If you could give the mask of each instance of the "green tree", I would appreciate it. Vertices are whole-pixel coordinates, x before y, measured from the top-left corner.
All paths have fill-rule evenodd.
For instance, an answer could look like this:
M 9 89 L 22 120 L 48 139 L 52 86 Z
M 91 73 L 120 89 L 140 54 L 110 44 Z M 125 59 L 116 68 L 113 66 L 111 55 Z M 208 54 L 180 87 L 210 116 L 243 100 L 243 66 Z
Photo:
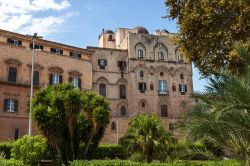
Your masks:
M 140 152 L 147 161 L 148 163 L 152 162 L 153 156 L 155 154 L 160 154 L 165 153 L 167 149 L 170 144 L 174 143 L 174 139 L 171 134 L 166 132 L 160 119 L 155 115 L 148 115 L 140 114 L 133 118 L 130 122 L 130 124 L 128 129 L 125 135 L 121 140 L 121 144 L 127 149 L 129 153 L 136 152 Z
M 33 102 L 33 116 L 37 123 L 38 127 L 42 133 L 47 139 L 49 144 L 52 148 L 56 150 L 58 155 L 62 157 L 63 161 L 66 162 L 77 158 L 77 154 L 79 150 L 79 144 L 82 142 L 88 142 L 92 143 L 94 141 L 99 142 L 103 134 L 105 127 L 109 121 L 109 110 L 107 109 L 108 105 L 107 101 L 103 97 L 99 96 L 92 92 L 82 92 L 78 89 L 69 84 L 57 84 L 59 85 L 50 86 L 42 89 L 36 93 Z M 91 131 L 96 128 L 97 130 L 94 136 L 99 135 L 98 140 L 94 137 L 86 137 L 85 135 Z M 92 102 L 92 110 L 87 110 L 86 105 Z M 103 117 L 102 121 L 106 121 L 106 124 L 100 124 L 101 122 L 96 119 L 99 117 Z M 94 120 L 98 121 L 93 125 L 92 121 L 96 121 Z M 101 131 L 99 126 L 103 127 Z M 91 97 L 87 97 L 91 95 Z
M 166 18 L 176 19 L 179 26 L 179 33 L 177 37 L 177 41 L 180 48 L 181 52 L 191 59 L 204 75 L 214 74 L 219 69 L 228 69 L 231 71 L 244 73 L 244 66 L 245 64 L 241 57 L 231 53 L 233 46 L 236 41 L 246 43 L 249 41 L 250 33 L 250 0 L 166 0 L 165 3 L 168 10 Z
M 242 162 L 249 166 L 250 164 L 250 69 L 249 64 L 245 75 L 240 77 L 240 76 L 225 72 L 215 77 L 210 77 L 208 85 L 205 90 L 205 92 L 194 92 L 193 97 L 202 100 L 191 109 L 191 110 L 187 112 L 187 118 L 184 122 L 184 126 L 188 140 L 192 141 L 199 140 L 206 137 L 212 140 L 220 145 L 228 151 L 238 159 L 245 162 Z M 250 60 L 249 59 L 250 55 L 245 49 L 238 48 L 237 52 L 250 64 Z

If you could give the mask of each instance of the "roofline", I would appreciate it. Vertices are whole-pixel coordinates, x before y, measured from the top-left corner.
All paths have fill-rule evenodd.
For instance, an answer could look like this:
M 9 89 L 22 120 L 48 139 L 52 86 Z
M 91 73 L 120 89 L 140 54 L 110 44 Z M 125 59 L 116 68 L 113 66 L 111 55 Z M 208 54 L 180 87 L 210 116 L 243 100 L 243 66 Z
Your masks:
M 59 45 L 63 47 L 66 47 L 68 49 L 77 49 L 77 50 L 82 52 L 84 53 L 93 54 L 94 52 L 90 50 L 74 46 L 65 44 L 52 41 L 43 39 L 36 39 L 36 42 L 38 42 L 50 45 Z M 32 41 L 31 37 L 29 37 L 29 36 L 18 33 L 13 32 L 4 30 L 2 29 L 0 29 L 0 33 L 3 33 L 4 34 L 16 36 L 23 39 L 30 41 Z
M 117 51 L 127 52 L 129 50 L 125 49 L 121 49 L 111 48 L 97 47 L 91 46 L 87 46 L 87 49 L 91 49 L 89 50 L 96 49 L 108 50 Z

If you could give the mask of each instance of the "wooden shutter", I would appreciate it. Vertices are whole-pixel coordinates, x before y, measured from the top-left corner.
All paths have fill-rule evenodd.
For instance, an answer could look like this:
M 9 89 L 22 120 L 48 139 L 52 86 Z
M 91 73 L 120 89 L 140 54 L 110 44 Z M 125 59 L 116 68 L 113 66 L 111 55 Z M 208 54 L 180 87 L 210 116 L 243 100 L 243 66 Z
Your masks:
M 7 38 L 7 43 L 13 43 L 11 38 Z
M 14 135 L 14 139 L 17 140 L 19 137 L 19 129 L 16 128 L 15 131 Z
M 14 100 L 14 104 L 15 102 L 14 107 L 14 111 L 17 112 L 18 112 L 18 100 Z
M 181 92 L 182 85 L 180 83 L 179 86 L 179 92 Z
M 53 74 L 49 74 L 49 84 L 52 85 L 53 83 Z
M 55 49 L 54 48 L 50 48 L 50 52 L 51 52 L 55 53 Z
M 143 83 L 144 90 L 146 91 L 146 83 Z
M 187 85 L 184 85 L 185 89 L 185 92 L 187 92 Z
M 18 45 L 22 45 L 22 41 L 18 40 Z
M 98 64 L 100 67 L 100 61 L 102 60 L 98 59 Z
M 63 82 L 63 78 L 62 75 L 59 75 L 59 83 L 62 83 Z
M 161 117 L 168 117 L 168 109 L 167 105 L 161 105 Z
M 3 110 L 6 111 L 7 111 L 7 107 L 9 99 L 8 101 L 8 99 L 4 99 L 4 106 Z
M 81 91 L 81 78 L 78 78 L 78 86 Z
M 99 94 L 106 97 L 106 84 L 101 83 L 100 85 L 99 83 Z
M 60 50 L 60 54 L 63 54 L 63 50 L 61 48 Z
M 70 77 L 69 78 L 69 83 L 72 83 L 72 79 L 74 78 Z
M 34 73 L 33 78 L 33 84 L 38 85 L 39 85 L 39 71 L 34 71 L 33 75 Z
M 41 45 L 40 44 L 40 49 L 43 50 L 43 46 Z
M 81 54 L 80 53 L 76 55 L 78 55 L 78 58 L 81 58 Z
M 14 67 L 9 67 L 9 79 L 8 77 L 9 81 L 16 82 L 17 69 Z
M 73 52 L 70 52 L 70 56 L 73 56 Z
M 107 64 L 107 60 L 105 58 L 104 61 L 105 67 Z

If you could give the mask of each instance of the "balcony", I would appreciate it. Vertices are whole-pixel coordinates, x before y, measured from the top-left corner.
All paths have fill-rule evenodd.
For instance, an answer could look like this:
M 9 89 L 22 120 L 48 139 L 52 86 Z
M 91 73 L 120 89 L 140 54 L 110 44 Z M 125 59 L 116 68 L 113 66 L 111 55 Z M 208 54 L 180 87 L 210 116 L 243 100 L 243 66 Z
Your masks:
M 165 96 L 169 95 L 169 92 L 167 91 L 158 91 L 158 95 L 161 96 Z

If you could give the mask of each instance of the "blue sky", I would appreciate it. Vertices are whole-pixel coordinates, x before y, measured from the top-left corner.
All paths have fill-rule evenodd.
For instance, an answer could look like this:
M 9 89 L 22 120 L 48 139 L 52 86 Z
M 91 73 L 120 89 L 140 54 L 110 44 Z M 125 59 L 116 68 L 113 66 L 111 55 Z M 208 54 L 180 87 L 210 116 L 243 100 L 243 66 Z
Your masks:
M 25 34 L 32 34 L 36 31 L 39 35 L 43 35 L 45 39 L 51 40 L 63 43 L 80 47 L 93 46 L 98 46 L 98 36 L 103 29 L 109 29 L 114 30 L 118 27 L 123 27 L 132 28 L 140 25 L 146 27 L 151 34 L 157 29 L 166 29 L 172 32 L 177 32 L 178 30 L 176 23 L 177 22 L 161 18 L 166 14 L 166 9 L 164 5 L 164 0 L 109 0 L 105 1 L 101 0 L 0 0 L 0 28 L 7 30 Z M 198 71 L 194 68 L 193 75 L 194 90 L 201 90 L 204 88 L 205 80 L 199 80 L 200 76 Z

